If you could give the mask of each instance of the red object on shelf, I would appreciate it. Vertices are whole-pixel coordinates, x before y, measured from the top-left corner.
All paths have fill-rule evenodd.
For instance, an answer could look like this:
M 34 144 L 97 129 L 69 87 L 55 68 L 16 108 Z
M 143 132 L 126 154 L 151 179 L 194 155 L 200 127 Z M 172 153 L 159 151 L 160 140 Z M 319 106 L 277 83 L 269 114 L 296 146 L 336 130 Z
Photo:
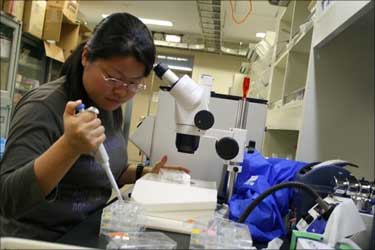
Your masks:
M 248 94 L 248 92 L 250 88 L 250 78 L 248 77 L 244 77 L 243 84 L 243 98 L 246 98 Z

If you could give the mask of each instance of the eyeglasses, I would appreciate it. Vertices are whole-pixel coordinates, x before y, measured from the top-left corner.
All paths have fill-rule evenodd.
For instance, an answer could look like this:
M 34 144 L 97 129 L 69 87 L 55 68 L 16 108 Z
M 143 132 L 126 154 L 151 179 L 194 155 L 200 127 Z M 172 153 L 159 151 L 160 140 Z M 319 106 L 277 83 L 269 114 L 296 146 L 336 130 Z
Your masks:
M 103 73 L 102 75 L 103 79 L 109 84 L 114 87 L 121 87 L 119 86 L 125 87 L 131 91 L 136 93 L 146 89 L 146 86 L 144 82 L 143 83 L 143 79 L 138 82 L 131 82 L 127 83 L 118 79 L 110 77 L 106 77 Z

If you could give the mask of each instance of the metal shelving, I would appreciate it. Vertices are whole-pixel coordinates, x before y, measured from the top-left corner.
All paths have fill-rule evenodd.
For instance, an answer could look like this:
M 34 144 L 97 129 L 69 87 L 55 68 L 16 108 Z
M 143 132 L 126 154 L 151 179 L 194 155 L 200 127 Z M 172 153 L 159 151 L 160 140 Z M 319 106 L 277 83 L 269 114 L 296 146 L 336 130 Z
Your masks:
M 21 31 L 21 26 L 19 22 L 17 22 L 11 17 L 5 14 L 1 10 L 0 15 L 0 24 L 1 22 L 0 30 L 1 54 L 0 58 L 1 70 L 1 96 L 0 119 L 0 138 L 6 138 L 8 131 L 10 115 L 11 115 L 13 94 L 17 68 L 19 49 L 20 45 Z

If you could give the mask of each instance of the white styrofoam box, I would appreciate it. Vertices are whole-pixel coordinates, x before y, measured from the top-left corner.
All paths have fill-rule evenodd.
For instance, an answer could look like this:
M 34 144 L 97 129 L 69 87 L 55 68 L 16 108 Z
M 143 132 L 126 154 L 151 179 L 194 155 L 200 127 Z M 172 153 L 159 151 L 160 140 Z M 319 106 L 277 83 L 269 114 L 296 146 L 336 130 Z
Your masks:
M 49 242 L 41 241 L 26 239 L 11 237 L 1 237 L 0 240 L 0 248 L 1 250 L 14 249 L 94 249 L 92 248 L 87 248 L 78 246 L 63 244 L 53 243 Z
M 148 174 L 136 181 L 131 197 L 134 201 L 143 206 L 146 211 L 181 211 L 204 210 L 212 210 L 216 209 L 217 197 L 216 182 L 206 182 L 193 179 L 191 185 L 185 185 L 176 183 L 162 182 L 157 174 Z

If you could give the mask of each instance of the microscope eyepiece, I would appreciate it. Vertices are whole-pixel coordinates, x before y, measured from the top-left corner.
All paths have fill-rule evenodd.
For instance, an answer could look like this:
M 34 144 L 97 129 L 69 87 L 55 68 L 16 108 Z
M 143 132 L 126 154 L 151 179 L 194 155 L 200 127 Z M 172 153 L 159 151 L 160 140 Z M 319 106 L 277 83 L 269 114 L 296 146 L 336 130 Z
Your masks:
M 153 69 L 155 73 L 160 79 L 165 80 L 173 87 L 179 80 L 179 77 L 169 69 L 168 65 L 162 63 L 158 63 Z
M 169 70 L 168 66 L 162 63 L 158 63 L 154 68 L 155 69 L 153 69 L 156 75 L 161 79 L 167 70 Z

